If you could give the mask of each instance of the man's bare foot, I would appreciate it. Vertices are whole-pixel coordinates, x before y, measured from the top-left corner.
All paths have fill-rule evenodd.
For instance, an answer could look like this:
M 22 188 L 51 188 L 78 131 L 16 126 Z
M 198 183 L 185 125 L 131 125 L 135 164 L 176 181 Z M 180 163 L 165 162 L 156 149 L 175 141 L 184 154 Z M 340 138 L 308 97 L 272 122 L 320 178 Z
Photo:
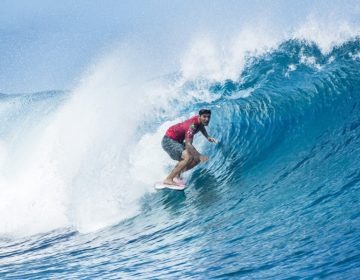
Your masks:
M 184 178 L 183 180 L 181 177 L 175 177 L 174 179 L 174 183 L 175 182 L 179 185 L 184 186 L 185 184 Z
M 181 186 L 178 184 L 174 181 L 170 179 L 165 179 L 163 182 L 163 184 L 170 185 Z

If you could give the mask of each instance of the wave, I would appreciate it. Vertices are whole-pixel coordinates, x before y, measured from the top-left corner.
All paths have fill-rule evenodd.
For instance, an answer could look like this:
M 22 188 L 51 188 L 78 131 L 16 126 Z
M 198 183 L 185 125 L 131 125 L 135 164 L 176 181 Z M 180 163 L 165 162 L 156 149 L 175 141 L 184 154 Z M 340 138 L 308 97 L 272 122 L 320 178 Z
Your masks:
M 106 60 L 72 92 L 54 91 L 28 95 L 0 95 L 0 162 L 1 210 L 3 223 L 0 228 L 2 234 L 30 234 L 62 227 L 71 227 L 83 232 L 93 231 L 139 214 L 142 206 L 139 201 L 146 193 L 153 192 L 152 183 L 164 176 L 173 163 L 161 149 L 159 140 L 168 126 L 195 113 L 199 109 L 205 107 L 212 109 L 213 115 L 209 130 L 221 143 L 216 146 L 209 146 L 199 137 L 195 143 L 212 159 L 206 166 L 198 168 L 190 175 L 189 182 L 196 189 L 211 184 L 221 193 L 243 191 L 238 186 L 246 182 L 256 193 L 273 192 L 285 184 L 293 185 L 286 197 L 302 191 L 301 183 L 307 186 L 312 182 L 318 182 L 307 191 L 317 193 L 314 189 L 328 182 L 332 191 L 326 195 L 323 187 L 321 196 L 311 203 L 319 204 L 344 191 L 357 186 L 357 150 L 359 138 L 359 87 L 360 40 L 355 37 L 325 53 L 314 43 L 301 40 L 285 41 L 275 48 L 255 56 L 249 55 L 238 79 L 223 79 L 200 77 L 189 78 L 188 73 L 179 72 L 139 84 L 138 77 L 121 79 L 108 86 L 105 78 L 117 67 L 117 61 Z M 340 177 L 343 184 L 335 186 Z
M 221 150 L 223 157 L 223 163 L 231 161 L 231 166 L 227 171 L 233 174 L 250 168 L 269 157 L 283 146 L 296 145 L 303 143 L 305 138 L 308 146 L 326 129 L 336 129 L 335 125 L 344 127 L 349 118 L 354 117 L 357 108 L 359 84 L 358 74 L 359 52 L 359 40 L 355 39 L 344 44 L 324 56 L 315 44 L 302 41 L 293 40 L 282 43 L 277 50 L 260 57 L 250 60 L 238 81 L 228 80 L 223 82 L 210 85 L 209 91 L 222 96 L 212 104 L 216 113 L 214 120 L 215 131 L 220 130 L 217 135 L 223 144 Z M 226 165 L 220 164 L 215 168 L 222 168 Z M 226 170 L 220 170 L 219 174 L 225 174 Z M 232 174 L 230 178 L 237 178 Z

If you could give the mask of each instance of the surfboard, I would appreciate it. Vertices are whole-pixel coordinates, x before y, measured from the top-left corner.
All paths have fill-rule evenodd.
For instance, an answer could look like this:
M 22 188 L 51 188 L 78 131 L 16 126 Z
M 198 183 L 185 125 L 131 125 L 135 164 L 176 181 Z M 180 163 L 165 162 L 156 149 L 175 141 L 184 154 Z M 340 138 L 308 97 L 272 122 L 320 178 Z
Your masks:
M 188 186 L 184 185 L 180 186 L 172 185 L 163 184 L 163 182 L 156 182 L 154 186 L 154 188 L 158 190 L 168 189 L 182 191 Z

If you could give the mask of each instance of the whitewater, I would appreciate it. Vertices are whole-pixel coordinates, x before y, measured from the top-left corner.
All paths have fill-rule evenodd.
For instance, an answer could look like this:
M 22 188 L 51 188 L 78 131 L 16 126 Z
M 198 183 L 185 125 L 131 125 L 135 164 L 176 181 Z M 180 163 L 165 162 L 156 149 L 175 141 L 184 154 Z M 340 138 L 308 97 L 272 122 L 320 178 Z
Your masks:
M 0 94 L 0 279 L 344 279 L 357 279 L 360 274 L 360 169 L 360 30 L 345 24 L 330 30 L 311 21 L 293 32 L 278 38 L 256 29 L 245 29 L 225 43 L 209 35 L 196 38 L 187 45 L 177 71 L 152 76 L 135 48 L 119 44 L 91 65 L 77 86 L 70 90 L 54 90 L 24 94 Z M 168 127 L 195 114 L 202 107 L 213 110 L 208 133 L 219 140 L 218 145 L 210 145 L 200 136 L 195 137 L 195 146 L 210 159 L 185 176 L 189 186 L 184 192 L 154 190 L 153 184 L 167 174 L 174 163 L 161 148 L 161 139 Z

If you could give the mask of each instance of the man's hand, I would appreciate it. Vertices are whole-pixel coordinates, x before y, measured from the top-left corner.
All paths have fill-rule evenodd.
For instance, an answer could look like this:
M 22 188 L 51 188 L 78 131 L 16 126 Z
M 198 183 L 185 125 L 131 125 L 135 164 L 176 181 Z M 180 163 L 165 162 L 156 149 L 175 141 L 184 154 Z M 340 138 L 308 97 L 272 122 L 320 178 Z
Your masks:
M 214 143 L 218 143 L 218 142 L 215 138 L 209 137 L 207 138 L 209 142 Z

